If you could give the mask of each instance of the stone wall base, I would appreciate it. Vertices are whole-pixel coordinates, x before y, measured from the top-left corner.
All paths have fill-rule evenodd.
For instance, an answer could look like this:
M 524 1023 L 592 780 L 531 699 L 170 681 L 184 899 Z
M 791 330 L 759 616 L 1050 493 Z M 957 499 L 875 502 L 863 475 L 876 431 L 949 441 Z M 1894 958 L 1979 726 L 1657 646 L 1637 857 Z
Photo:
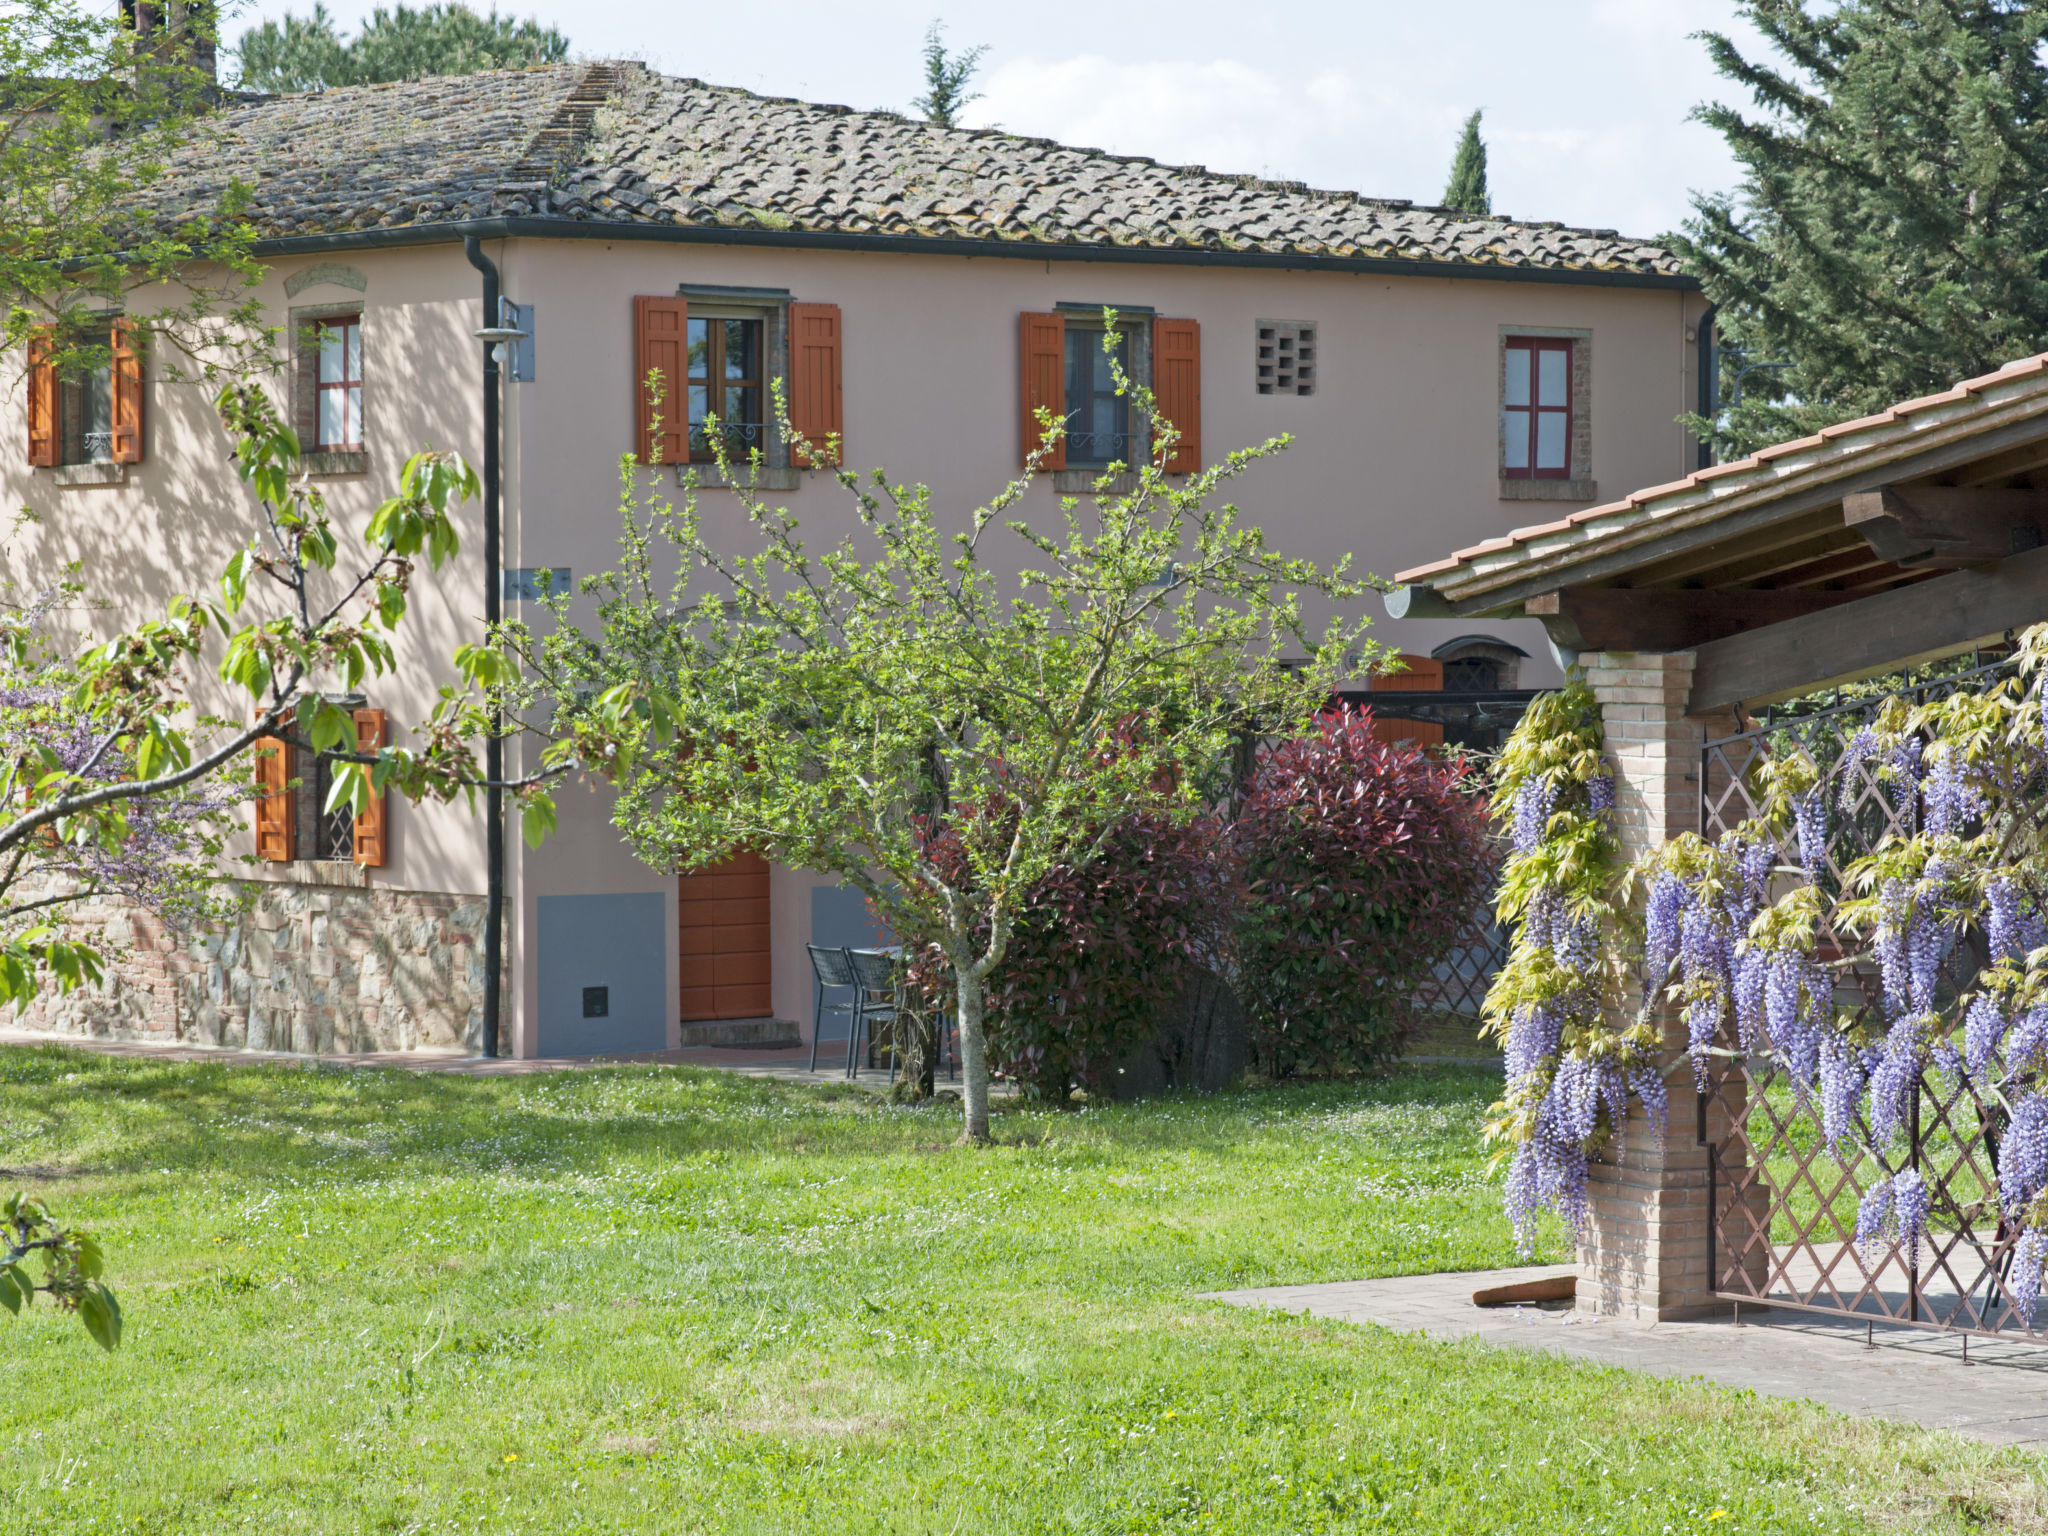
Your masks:
M 52 1035 L 316 1054 L 401 1051 L 476 1052 L 481 1042 L 483 896 L 242 881 L 236 917 L 180 932 L 125 898 L 101 898 L 70 909 L 71 936 L 93 942 L 108 962 L 105 983 L 61 996 L 46 994 L 26 1008 L 0 1015 L 12 1027 Z

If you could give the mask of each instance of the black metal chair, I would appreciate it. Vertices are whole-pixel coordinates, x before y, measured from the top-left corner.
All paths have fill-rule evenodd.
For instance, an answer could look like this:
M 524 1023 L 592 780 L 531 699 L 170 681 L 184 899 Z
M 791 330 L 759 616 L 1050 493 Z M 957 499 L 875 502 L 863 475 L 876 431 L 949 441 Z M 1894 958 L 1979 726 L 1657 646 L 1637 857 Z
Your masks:
M 806 945 L 814 971 L 814 1008 L 813 1041 L 809 1070 L 815 1070 L 824 1017 L 828 1014 L 845 1014 L 849 1022 L 849 1040 L 857 1033 L 853 1021 L 860 994 L 860 986 L 846 949 Z M 854 994 L 853 1001 L 826 1004 L 825 993 L 828 988 L 852 990 Z
M 857 1075 L 857 1052 L 864 1030 L 872 1047 L 874 1022 L 888 1022 L 893 1027 L 898 1016 L 897 997 L 900 951 L 873 949 L 849 949 L 844 952 L 855 977 L 857 989 L 849 1038 L 846 1074 L 850 1080 Z M 896 1050 L 892 1038 L 892 1056 Z

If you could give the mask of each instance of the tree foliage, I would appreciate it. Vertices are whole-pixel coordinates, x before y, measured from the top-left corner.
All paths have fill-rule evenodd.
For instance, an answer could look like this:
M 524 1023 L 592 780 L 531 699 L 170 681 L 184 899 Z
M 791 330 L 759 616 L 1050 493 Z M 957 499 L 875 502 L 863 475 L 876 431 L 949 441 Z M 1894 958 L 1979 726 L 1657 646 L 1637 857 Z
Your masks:
M 197 7 L 176 31 L 141 38 L 122 21 L 68 0 L 18 0 L 0 9 L 0 352 L 21 359 L 34 338 L 52 364 L 65 371 L 106 366 L 108 313 L 126 313 L 166 376 L 183 367 L 207 376 L 238 371 L 268 347 L 253 300 L 253 236 L 240 218 L 244 191 L 230 185 L 210 214 L 155 219 L 151 200 L 179 153 L 201 150 L 215 130 L 211 115 L 216 98 L 209 72 L 194 62 L 194 45 L 209 42 Z
M 1230 833 L 1244 875 L 1244 901 L 1235 932 L 1236 974 L 1251 1026 L 1253 1051 L 1277 1076 L 1302 1067 L 1319 1070 L 1376 1065 L 1393 1057 L 1417 1025 L 1417 989 L 1470 926 L 1495 863 L 1485 831 L 1485 809 L 1459 761 L 1442 761 L 1412 745 L 1381 742 L 1369 711 L 1349 710 L 1321 719 L 1309 733 L 1263 751 Z
M 1716 424 L 1719 448 L 1736 454 L 1952 384 L 2048 346 L 2048 75 L 2041 58 L 2048 8 L 2019 0 L 1745 0 L 1739 10 L 1779 56 L 1777 62 L 1747 59 L 1726 35 L 1702 34 L 1717 70 L 1749 94 L 1753 112 L 1716 102 L 1694 114 L 1724 136 L 1742 171 L 1735 194 L 1696 197 L 1693 216 L 1671 243 L 1719 307 L 1720 332 L 1745 358 L 1790 364 L 1773 375 L 1750 374 L 1741 405 Z M 1733 397 L 1735 364 L 1724 369 L 1723 398 Z
M 375 9 L 353 39 L 343 40 L 323 4 L 316 3 L 310 16 L 287 15 L 278 21 L 267 21 L 243 34 L 237 46 L 239 82 L 244 89 L 279 92 L 311 91 L 340 86 L 416 79 L 559 62 L 568 56 L 569 40 L 559 31 L 530 18 L 521 22 L 493 10 L 485 16 L 459 3 L 432 3 L 416 9 L 405 4 Z
M 521 693 L 503 701 L 551 736 L 546 761 L 599 764 L 618 784 L 615 823 L 648 864 L 684 870 L 750 847 L 787 866 L 832 873 L 859 889 L 896 935 L 941 948 L 953 972 L 969 1140 L 988 1138 L 986 987 L 1007 956 L 1026 896 L 1056 866 L 1085 864 L 1107 832 L 1138 812 L 1191 819 L 1210 802 L 1239 735 L 1249 726 L 1294 730 L 1322 700 L 1358 627 L 1333 621 L 1315 638 L 1302 611 L 1306 592 L 1354 600 L 1362 589 L 1342 574 L 1276 555 L 1218 494 L 1287 440 L 1233 453 L 1199 473 L 1169 479 L 1162 465 L 1176 435 L 1141 388 L 1135 404 L 1157 428 L 1156 457 L 1134 468 L 1132 490 L 1062 500 L 1054 517 L 1024 517 L 1030 471 L 977 511 L 947 517 L 926 487 L 835 471 L 851 502 L 853 533 L 829 549 L 807 549 L 796 516 L 749 491 L 743 466 L 723 467 L 749 517 L 752 549 L 727 549 L 701 522 L 693 488 L 678 509 L 659 491 L 640 492 L 629 460 L 622 567 L 583 585 L 598 601 L 594 631 L 561 622 L 544 638 L 506 628 L 525 669 Z M 815 463 L 837 462 L 839 446 L 796 439 Z M 1039 423 L 1049 445 L 1063 429 L 1049 412 Z
M 1486 217 L 1492 212 L 1487 177 L 1487 150 L 1480 133 L 1482 112 L 1476 109 L 1465 121 L 1442 202 L 1445 207 L 1471 217 Z
M 944 23 L 934 20 L 925 34 L 923 54 L 926 94 L 913 101 L 913 106 L 935 125 L 948 128 L 959 126 L 958 115 L 968 104 L 979 99 L 981 93 L 968 91 L 968 86 L 987 50 L 986 45 L 979 45 L 950 54 L 944 43 Z

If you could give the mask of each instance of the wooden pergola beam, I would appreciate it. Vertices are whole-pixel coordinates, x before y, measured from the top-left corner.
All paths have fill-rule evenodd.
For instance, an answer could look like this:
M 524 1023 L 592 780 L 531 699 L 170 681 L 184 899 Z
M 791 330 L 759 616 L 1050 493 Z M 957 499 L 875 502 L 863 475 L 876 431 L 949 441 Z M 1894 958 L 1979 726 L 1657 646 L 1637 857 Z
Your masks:
M 1687 712 L 1698 715 L 1739 702 L 1760 705 L 1916 665 L 1995 640 L 2048 617 L 2048 547 L 2014 555 L 1985 568 L 1958 571 L 1698 645 Z
M 1481 592 L 1443 594 L 1444 603 L 1458 616 L 1501 616 L 1519 611 L 1522 603 L 1569 582 L 1576 584 L 1631 577 L 1658 562 L 1679 560 L 1708 544 L 1724 550 L 1743 548 L 1760 533 L 1812 511 L 1837 506 L 1848 493 L 1878 489 L 1889 483 L 1968 470 L 1973 464 L 2010 449 L 2038 450 L 2045 430 L 2042 420 L 2031 416 L 1831 480 L 1817 481 L 1792 492 L 1714 516 L 1710 522 L 1666 528 L 1664 518 L 1645 521 L 1628 540 L 1615 542 L 1593 555 L 1562 550 L 1548 560 L 1524 560 L 1509 578 Z M 1541 568 L 1554 562 L 1559 569 Z
M 1528 599 L 1524 612 L 1543 621 L 1550 638 L 1561 648 L 1575 651 L 1662 652 L 1692 649 L 1702 643 L 1853 601 L 1854 594 L 1795 590 L 1724 590 L 1572 588 Z
M 2043 529 L 2048 526 L 2048 494 L 2031 490 L 1892 485 L 1844 496 L 1843 524 L 1858 534 L 1881 559 L 1905 567 L 1958 567 L 1996 560 L 2043 545 Z

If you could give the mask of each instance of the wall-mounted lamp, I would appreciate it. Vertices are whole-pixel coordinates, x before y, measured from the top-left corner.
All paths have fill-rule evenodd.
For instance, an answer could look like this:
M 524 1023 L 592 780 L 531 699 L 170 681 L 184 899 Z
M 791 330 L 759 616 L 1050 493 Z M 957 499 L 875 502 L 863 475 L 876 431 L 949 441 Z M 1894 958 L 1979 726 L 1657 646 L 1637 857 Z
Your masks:
M 531 333 L 517 328 L 503 325 L 476 329 L 473 333 L 476 339 L 491 344 L 493 359 L 502 372 L 507 368 L 513 343 L 524 339 Z

